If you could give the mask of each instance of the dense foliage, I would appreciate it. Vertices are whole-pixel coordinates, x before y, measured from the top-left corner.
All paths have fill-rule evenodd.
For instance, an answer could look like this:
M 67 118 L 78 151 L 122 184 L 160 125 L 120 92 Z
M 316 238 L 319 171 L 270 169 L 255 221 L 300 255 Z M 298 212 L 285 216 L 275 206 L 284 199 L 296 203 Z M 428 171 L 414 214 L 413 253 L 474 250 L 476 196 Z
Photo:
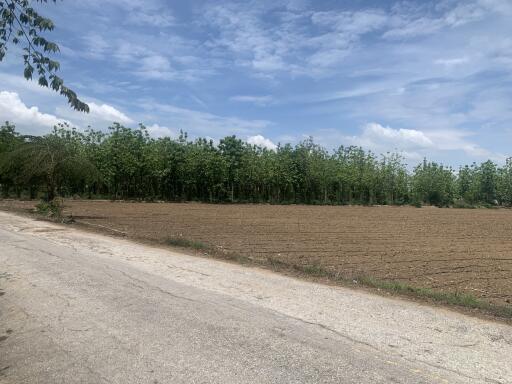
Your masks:
M 89 107 L 77 97 L 76 93 L 65 85 L 63 79 L 56 74 L 60 67 L 60 63 L 52 59 L 50 55 L 58 52 L 59 48 L 57 44 L 47 39 L 43 34 L 54 30 L 54 24 L 51 19 L 44 17 L 33 7 L 31 3 L 38 3 L 43 4 L 56 2 L 56 0 L 0 0 L 0 62 L 4 59 L 10 46 L 21 46 L 24 66 L 24 77 L 29 81 L 35 76 L 41 86 L 50 88 L 66 97 L 69 103 L 75 110 L 89 112 Z
M 512 205 L 512 159 L 500 168 L 491 161 L 463 167 L 457 172 L 434 162 L 423 161 L 409 173 L 400 154 L 387 154 L 379 157 L 358 147 L 341 147 L 331 153 L 309 139 L 295 146 L 288 145 L 280 146 L 275 151 L 247 144 L 234 136 L 223 138 L 217 146 L 210 140 L 200 138 L 191 142 L 185 133 L 175 140 L 167 137 L 155 139 L 149 136 L 144 126 L 134 129 L 115 124 L 106 132 L 90 130 L 83 133 L 64 125 L 55 128 L 53 132 L 41 137 L 19 135 L 12 124 L 6 123 L 0 129 L 0 185 L 3 196 L 26 194 L 33 198 L 44 194 L 49 201 L 57 194 L 62 196 L 105 197 L 116 199 L 129 199 L 222 202 L 251 202 L 329 204 L 430 204 L 442 206 Z

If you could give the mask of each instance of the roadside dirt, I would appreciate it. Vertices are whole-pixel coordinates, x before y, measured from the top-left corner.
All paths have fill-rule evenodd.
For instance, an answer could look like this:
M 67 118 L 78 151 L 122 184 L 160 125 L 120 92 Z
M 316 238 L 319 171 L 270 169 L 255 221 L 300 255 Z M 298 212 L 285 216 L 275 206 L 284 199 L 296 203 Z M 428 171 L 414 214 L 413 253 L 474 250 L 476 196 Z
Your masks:
M 512 209 L 450 209 L 402 207 L 351 207 L 317 206 L 224 205 L 161 203 L 139 203 L 77 200 L 65 202 L 65 215 L 72 215 L 77 222 L 145 241 L 165 243 L 170 239 L 183 239 L 205 243 L 217 251 L 230 253 L 255 260 L 273 260 L 293 265 L 319 267 L 347 278 L 362 276 L 402 282 L 415 287 L 429 288 L 443 292 L 462 292 L 501 306 L 512 306 Z M 0 209 L 30 210 L 35 205 L 33 201 L 0 201 Z

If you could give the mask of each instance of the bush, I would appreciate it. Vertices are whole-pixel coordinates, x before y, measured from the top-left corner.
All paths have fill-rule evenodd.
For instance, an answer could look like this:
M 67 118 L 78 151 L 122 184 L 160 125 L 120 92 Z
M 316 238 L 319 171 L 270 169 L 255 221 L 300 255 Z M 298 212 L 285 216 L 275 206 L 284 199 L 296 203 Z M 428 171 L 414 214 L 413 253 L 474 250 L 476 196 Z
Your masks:
M 39 202 L 36 206 L 36 212 L 42 215 L 46 216 L 50 218 L 60 218 L 62 215 L 63 205 L 62 207 L 62 202 L 56 199 L 53 200 L 48 202 L 47 201 L 43 201 Z

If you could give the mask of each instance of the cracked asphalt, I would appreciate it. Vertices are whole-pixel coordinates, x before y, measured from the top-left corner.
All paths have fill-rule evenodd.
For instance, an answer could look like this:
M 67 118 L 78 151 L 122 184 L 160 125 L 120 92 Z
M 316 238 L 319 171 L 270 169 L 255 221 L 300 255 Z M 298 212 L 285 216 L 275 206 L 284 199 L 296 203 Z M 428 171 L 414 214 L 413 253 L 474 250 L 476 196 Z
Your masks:
M 512 383 L 512 327 L 463 315 L 452 311 L 350 289 L 310 283 L 262 270 L 174 252 L 0 212 L 0 383 L 368 383 Z

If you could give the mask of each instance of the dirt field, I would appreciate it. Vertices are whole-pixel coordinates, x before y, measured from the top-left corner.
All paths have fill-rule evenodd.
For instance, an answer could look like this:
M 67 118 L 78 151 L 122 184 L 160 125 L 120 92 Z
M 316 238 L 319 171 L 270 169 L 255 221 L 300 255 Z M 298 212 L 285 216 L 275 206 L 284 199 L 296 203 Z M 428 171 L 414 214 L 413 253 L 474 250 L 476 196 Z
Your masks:
M 265 259 L 269 257 L 290 264 L 318 266 L 340 273 L 346 277 L 368 276 L 380 279 L 401 281 L 416 287 L 432 288 L 439 291 L 465 292 L 499 305 L 511 305 L 512 299 L 512 209 L 452 209 L 400 207 L 271 206 L 267 205 L 226 205 L 106 202 L 102 201 L 67 201 L 65 214 L 72 214 L 77 221 L 112 228 L 133 237 L 163 242 L 167 239 L 180 237 L 203 242 L 213 247 L 247 257 Z M 29 209 L 34 202 L 0 202 L 0 208 L 13 205 Z

